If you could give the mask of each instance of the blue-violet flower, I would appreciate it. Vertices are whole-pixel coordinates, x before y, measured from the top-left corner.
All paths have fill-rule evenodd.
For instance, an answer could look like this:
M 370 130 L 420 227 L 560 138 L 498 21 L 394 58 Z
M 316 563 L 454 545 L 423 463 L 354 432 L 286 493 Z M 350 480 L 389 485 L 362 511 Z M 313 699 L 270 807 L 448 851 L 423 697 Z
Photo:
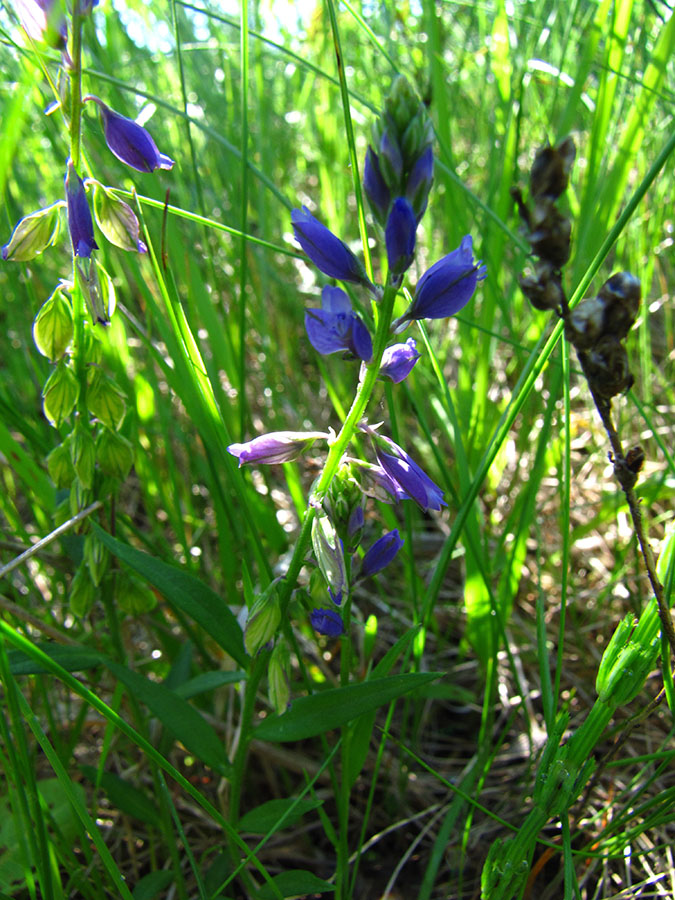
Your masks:
M 363 266 L 346 244 L 311 214 L 304 205 L 301 209 L 294 209 L 291 214 L 291 220 L 296 240 L 315 265 L 327 276 L 348 282 L 359 283 L 371 287 Z
M 309 449 L 315 440 L 330 437 L 328 433 L 318 432 L 305 432 L 284 431 L 274 432 L 259 436 L 246 443 L 233 443 L 226 450 L 239 459 L 239 467 L 246 464 L 278 464 L 294 460 L 304 452 Z
M 344 627 L 341 616 L 337 611 L 330 609 L 314 609 L 310 615 L 310 621 L 314 629 L 320 634 L 330 637 L 338 637 L 344 633 Z
M 355 458 L 347 458 L 346 462 L 350 464 L 353 476 L 361 488 L 365 495 L 384 503 L 393 504 L 405 499 L 409 499 L 408 495 L 400 485 L 390 477 L 381 465 L 377 465 Z
M 387 220 L 385 231 L 385 239 L 390 273 L 395 276 L 400 276 L 408 269 L 414 258 L 415 243 L 417 223 L 414 211 L 408 200 L 402 197 L 397 197 L 394 202 Z
M 174 161 L 159 151 L 151 135 L 143 126 L 111 109 L 96 96 L 87 95 L 83 101 L 93 101 L 99 106 L 103 122 L 104 136 L 108 147 L 117 158 L 127 165 L 141 172 L 152 172 L 157 168 L 170 170 L 174 166 Z
M 442 488 L 436 485 L 405 451 L 391 439 L 376 433 L 374 429 L 367 426 L 360 427 L 369 434 L 373 441 L 378 461 L 389 477 L 412 499 L 425 511 L 432 509 L 439 510 L 445 505 Z
M 430 190 L 433 179 L 434 159 L 432 146 L 428 145 L 416 161 L 408 177 L 405 189 L 406 196 L 414 211 L 418 224 L 426 210 Z
M 364 578 L 369 577 L 381 571 L 392 562 L 405 542 L 400 538 L 398 530 L 396 529 L 380 537 L 369 549 L 365 554 L 362 561 L 359 578 Z
M 93 250 L 99 248 L 94 238 L 93 222 L 87 199 L 83 181 L 79 176 L 70 158 L 67 163 L 67 170 L 65 180 L 67 212 L 68 224 L 75 257 L 90 257 Z
M 380 377 L 386 377 L 398 384 L 406 378 L 420 357 L 416 349 L 416 340 L 409 337 L 406 342 L 392 345 L 384 350 L 379 373 Z
M 381 173 L 378 156 L 369 145 L 366 153 L 363 180 L 363 186 L 375 218 L 382 226 L 386 222 L 391 201 L 390 191 Z
M 349 298 L 342 289 L 325 285 L 322 292 L 322 310 L 307 309 L 305 315 L 305 326 L 310 343 L 320 354 L 325 355 L 345 350 L 352 356 L 368 362 L 372 356 L 373 349 L 371 336 L 363 322 L 352 310 Z
M 413 320 L 443 318 L 456 314 L 470 301 L 478 282 L 486 277 L 487 270 L 480 260 L 476 262 L 473 257 L 471 235 L 466 235 L 457 249 L 448 254 L 428 269 L 418 283 L 413 300 L 405 314 L 393 324 L 394 331 L 400 331 L 406 323 Z

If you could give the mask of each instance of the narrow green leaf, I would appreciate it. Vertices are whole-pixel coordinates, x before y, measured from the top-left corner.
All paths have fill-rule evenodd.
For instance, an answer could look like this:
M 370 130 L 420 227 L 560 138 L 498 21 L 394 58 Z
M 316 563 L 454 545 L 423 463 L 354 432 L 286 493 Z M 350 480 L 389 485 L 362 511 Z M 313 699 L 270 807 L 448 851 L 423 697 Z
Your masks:
M 188 681 L 175 688 L 175 692 L 186 700 L 198 695 L 215 689 L 226 684 L 231 684 L 239 682 L 246 679 L 246 672 L 239 671 L 217 671 L 201 673 Z
M 239 821 L 239 831 L 257 834 L 273 834 L 279 827 L 279 823 L 283 817 L 282 827 L 287 827 L 295 824 L 307 813 L 321 805 L 321 801 L 307 797 L 299 800 L 294 798 L 278 799 L 265 802 L 246 813 Z
M 256 729 L 255 735 L 258 739 L 281 742 L 299 740 L 332 730 L 429 682 L 441 677 L 443 673 L 409 673 L 346 686 L 294 700 L 291 709 L 281 716 L 271 716 Z
M 159 812 L 148 796 L 142 791 L 114 773 L 103 772 L 100 781 L 100 786 L 107 796 L 114 808 L 138 820 L 159 828 L 161 824 Z M 83 765 L 79 769 L 92 784 L 97 784 L 97 771 L 93 766 Z
M 103 656 L 95 650 L 89 648 L 77 646 L 67 646 L 55 644 L 38 644 L 39 649 L 68 671 L 77 671 L 93 668 L 103 663 Z M 41 674 L 51 671 L 46 666 L 19 650 L 13 650 L 8 653 L 11 673 L 15 675 Z
M 113 554 L 132 568 L 163 593 L 166 599 L 192 618 L 229 654 L 243 667 L 247 667 L 248 658 L 244 649 L 242 631 L 235 617 L 223 599 L 210 588 L 192 575 L 117 540 L 94 524 L 93 526 L 97 535 Z
M 317 877 L 311 872 L 304 870 L 289 870 L 282 873 L 272 879 L 275 885 L 281 892 L 283 897 L 294 897 L 331 891 L 335 891 L 335 885 Z M 264 885 L 259 892 L 259 900 L 267 900 L 276 896 L 269 885 Z
M 166 896 L 166 890 L 174 880 L 172 871 L 161 870 L 160 871 L 152 872 L 142 878 L 137 884 L 133 891 L 134 900 L 152 900 L 162 891 L 162 896 Z
M 163 685 L 152 681 L 120 664 L 106 659 L 106 665 L 137 699 L 144 703 L 161 722 L 188 750 L 197 755 L 200 760 L 223 774 L 228 766 L 222 742 L 213 729 L 195 708 L 176 693 Z

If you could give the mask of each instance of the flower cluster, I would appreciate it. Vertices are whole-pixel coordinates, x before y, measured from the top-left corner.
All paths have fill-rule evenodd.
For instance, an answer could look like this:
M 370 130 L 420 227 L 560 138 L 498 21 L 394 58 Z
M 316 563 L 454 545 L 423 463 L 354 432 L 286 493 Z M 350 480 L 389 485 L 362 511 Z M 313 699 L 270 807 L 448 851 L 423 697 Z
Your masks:
M 414 262 L 417 227 L 426 209 L 433 176 L 432 126 L 425 109 L 404 77 L 394 82 L 366 153 L 363 185 L 376 225 L 385 242 L 388 271 L 383 285 L 374 284 L 366 267 L 349 245 L 318 219 L 306 206 L 292 211 L 291 218 L 295 239 L 312 263 L 327 277 L 366 291 L 371 304 L 379 304 L 377 335 L 372 335 L 363 316 L 355 311 L 350 295 L 341 287 L 324 285 L 319 308 L 306 308 L 305 329 L 311 346 L 321 355 L 340 353 L 344 359 L 361 361 L 359 392 L 367 380 L 371 391 L 377 377 L 399 383 L 408 377 L 420 358 L 415 338 L 386 346 L 386 335 L 399 333 L 417 320 L 450 317 L 467 305 L 480 281 L 486 277 L 486 267 L 474 259 L 471 235 L 464 236 L 458 247 L 434 264 L 418 279 L 411 303 L 402 315 L 392 323 L 394 302 L 404 277 Z M 316 562 L 333 606 L 313 609 L 309 618 L 314 629 L 325 636 L 338 637 L 345 632 L 344 612 L 353 587 L 363 579 L 376 575 L 392 562 L 404 544 L 396 528 L 373 542 L 360 559 L 358 553 L 365 530 L 364 504 L 367 496 L 389 504 L 411 499 L 423 512 L 440 511 L 445 504 L 442 490 L 401 446 L 378 432 L 380 426 L 361 423 L 360 430 L 369 437 L 376 462 L 344 456 L 327 491 L 316 499 L 310 537 Z M 243 464 L 279 463 L 294 460 L 318 439 L 336 440 L 335 435 L 293 431 L 265 434 L 246 443 L 233 444 L 227 449 Z
M 90 177 L 85 179 L 81 170 L 81 119 L 87 104 L 94 103 L 100 112 L 104 139 L 111 152 L 124 164 L 144 173 L 173 167 L 173 160 L 161 153 L 146 128 L 113 110 L 94 94 L 81 97 L 83 24 L 99 0 L 73 0 L 68 4 L 54 0 L 15 0 L 16 11 L 29 39 L 60 50 L 59 73 L 53 80 L 63 86 L 60 96 L 68 131 L 71 157 L 66 160 L 62 195 L 51 204 L 21 217 L 1 251 L 3 261 L 30 262 L 58 240 L 63 209 L 72 248 L 72 275 L 61 280 L 39 310 L 33 322 L 33 338 L 38 351 L 54 363 L 42 391 L 44 416 L 58 429 L 70 422 L 71 430 L 46 458 L 49 473 L 57 488 L 70 490 L 67 504 L 73 516 L 96 498 L 111 494 L 127 476 L 135 458 L 132 444 L 120 433 L 127 412 L 123 391 L 102 371 L 100 345 L 93 337 L 92 330 L 109 324 L 115 303 L 114 283 L 99 261 L 101 237 L 127 251 L 144 254 L 148 250 L 140 235 L 140 223 L 133 209 L 112 190 Z M 70 609 L 80 617 L 88 612 L 108 571 L 108 553 L 93 533 L 85 536 L 83 559 L 71 583 Z M 53 56 L 44 55 L 44 64 L 50 66 Z

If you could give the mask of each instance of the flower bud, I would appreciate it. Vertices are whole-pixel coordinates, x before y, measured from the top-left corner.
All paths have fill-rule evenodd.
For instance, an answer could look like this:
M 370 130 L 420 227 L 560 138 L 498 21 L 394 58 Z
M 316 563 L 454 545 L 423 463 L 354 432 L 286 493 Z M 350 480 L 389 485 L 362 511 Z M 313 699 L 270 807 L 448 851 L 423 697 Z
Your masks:
M 90 368 L 87 377 L 86 405 L 90 414 L 95 417 L 104 425 L 115 432 L 121 427 L 126 411 L 126 406 L 123 393 L 100 369 Z
M 98 246 L 94 238 L 93 223 L 86 195 L 84 184 L 74 167 L 73 162 L 69 159 L 67 163 L 65 182 L 68 223 L 75 257 L 88 258 Z
M 352 476 L 350 465 L 342 464 L 334 477 L 323 501 L 323 508 L 333 525 L 347 553 L 353 553 L 359 547 L 364 525 L 363 492 Z
M 629 369 L 628 357 L 624 344 L 617 338 L 610 336 L 606 336 L 599 339 L 589 351 L 579 351 L 578 355 L 588 382 L 594 391 L 600 396 L 608 400 L 617 394 L 626 392 L 630 389 L 634 381 Z
M 626 337 L 636 320 L 639 310 L 641 298 L 641 288 L 639 279 L 628 272 L 620 272 L 612 275 L 603 285 L 598 294 L 598 300 L 604 304 L 604 332 L 621 340 Z
M 384 535 L 373 544 L 366 553 L 363 558 L 359 575 L 360 579 L 372 576 L 381 571 L 393 561 L 404 543 L 400 537 L 397 529 L 396 529 Z
M 80 285 L 93 325 L 99 324 L 106 327 L 110 322 L 110 318 L 115 309 L 116 299 L 113 283 L 108 274 L 95 259 L 87 257 L 80 258 L 76 257 L 75 262 Z M 103 274 L 103 279 L 99 278 L 99 268 Z
M 272 707 L 278 715 L 282 714 L 290 707 L 290 676 L 291 662 L 290 651 L 285 640 L 281 638 L 275 645 L 268 664 L 268 698 Z
M 89 489 L 93 487 L 95 467 L 95 447 L 93 439 L 87 429 L 78 421 L 70 437 L 69 446 L 72 463 L 78 478 L 84 488 Z
M 39 255 L 49 246 L 55 243 L 59 230 L 59 208 L 64 205 L 63 201 L 59 201 L 49 206 L 29 214 L 21 219 L 15 227 L 9 240 L 2 248 L 2 259 L 9 261 L 28 261 Z
M 62 357 L 73 338 L 74 330 L 72 308 L 69 301 L 61 290 L 57 289 L 42 306 L 34 320 L 33 329 L 33 339 L 39 352 L 52 361 L 56 361 Z
M 72 369 L 67 366 L 62 360 L 57 365 L 45 384 L 43 390 L 43 409 L 46 417 L 53 426 L 58 428 L 66 420 L 73 410 L 79 395 L 79 384 L 76 376 Z
M 315 440 L 329 438 L 330 434 L 321 432 L 274 432 L 259 436 L 246 443 L 236 443 L 229 446 L 226 450 L 239 460 L 239 467 L 246 464 L 278 464 L 294 460 L 311 447 Z
M 115 600 L 121 612 L 133 616 L 139 616 L 152 610 L 157 604 L 157 597 L 147 585 L 136 578 L 124 572 L 117 572 L 115 576 Z
M 330 637 L 340 637 L 344 632 L 344 625 L 340 613 L 333 609 L 314 609 L 310 615 L 310 622 L 317 633 Z
M 379 377 L 385 377 L 398 384 L 406 378 L 420 357 L 416 349 L 416 340 L 410 337 L 406 342 L 392 345 L 384 351 L 379 372 Z
M 92 95 L 87 95 L 82 100 L 95 102 L 99 107 L 102 119 L 105 139 L 109 149 L 121 162 L 141 172 L 152 172 L 157 168 L 170 170 L 175 162 L 167 156 L 160 153 L 150 133 L 135 121 L 120 114 L 110 108 L 97 97 Z
M 140 228 L 138 218 L 129 205 L 118 197 L 110 190 L 97 183 L 94 189 L 94 215 L 99 228 L 109 242 L 124 250 L 142 253 L 147 253 L 147 245 L 139 238 Z
M 387 251 L 389 270 L 393 276 L 400 276 L 410 267 L 414 258 L 417 222 L 412 207 L 404 197 L 398 197 L 393 204 L 387 222 L 385 230 L 385 239 Z
M 320 570 L 326 582 L 331 598 L 337 605 L 341 604 L 343 591 L 346 586 L 346 573 L 342 543 L 333 524 L 328 516 L 319 514 L 312 521 L 311 537 L 315 556 Z
M 91 579 L 94 585 L 98 587 L 102 580 L 108 569 L 110 556 L 109 551 L 93 532 L 89 532 L 84 539 L 83 559 L 88 568 Z
M 250 655 L 255 655 L 261 649 L 273 638 L 277 631 L 281 620 L 281 612 L 276 583 L 274 583 L 256 598 L 250 610 L 244 633 L 244 642 L 246 650 Z
M 75 516 L 92 503 L 93 498 L 91 489 L 86 488 L 76 477 L 70 487 L 69 498 L 69 505 L 71 517 Z
M 291 222 L 296 240 L 315 265 L 327 276 L 348 282 L 359 283 L 367 287 L 371 286 L 366 274 L 364 266 L 347 245 L 309 212 L 303 205 L 302 209 L 294 209 L 291 214 Z
M 103 474 L 109 477 L 123 481 L 127 478 L 134 461 L 134 452 L 132 444 L 123 436 L 107 428 L 103 428 L 96 441 L 96 459 Z
M 47 466 L 50 477 L 58 489 L 66 489 L 70 487 L 75 477 L 75 471 L 72 464 L 68 443 L 64 442 L 53 449 L 47 456 Z
M 87 567 L 81 564 L 72 580 L 68 596 L 68 600 L 70 611 L 75 615 L 81 618 L 88 614 L 93 605 L 97 593 L 96 588 L 91 579 Z

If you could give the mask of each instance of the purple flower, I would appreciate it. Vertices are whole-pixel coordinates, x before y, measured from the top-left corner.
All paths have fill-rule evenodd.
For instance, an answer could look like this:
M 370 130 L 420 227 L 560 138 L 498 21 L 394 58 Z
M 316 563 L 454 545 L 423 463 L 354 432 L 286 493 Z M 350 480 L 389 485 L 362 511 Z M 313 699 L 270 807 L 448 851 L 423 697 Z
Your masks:
M 315 265 L 327 276 L 348 282 L 360 283 L 371 287 L 363 266 L 346 244 L 313 216 L 304 205 L 301 209 L 294 209 L 291 214 L 291 220 L 296 240 Z
M 433 179 L 434 159 L 432 146 L 428 145 L 416 161 L 408 177 L 405 188 L 405 194 L 413 209 L 418 223 L 421 219 L 427 207 L 428 197 Z
M 380 377 L 386 377 L 398 384 L 406 378 L 420 357 L 416 349 L 416 339 L 410 338 L 404 343 L 398 343 L 386 348 L 383 354 L 379 373 Z
M 473 259 L 472 240 L 471 235 L 466 235 L 458 248 L 444 257 L 427 270 L 418 283 L 413 301 L 404 315 L 392 325 L 395 331 L 400 331 L 406 323 L 413 320 L 443 318 L 456 314 L 469 302 L 479 281 L 485 278 L 487 273 L 486 267 Z
M 167 156 L 160 153 L 152 137 L 146 129 L 132 120 L 112 110 L 96 96 L 88 95 L 83 100 L 97 103 L 101 111 L 105 139 L 109 149 L 120 161 L 141 172 L 152 172 L 157 168 L 170 170 L 175 162 Z
M 14 4 L 22 24 L 28 34 L 33 40 L 46 42 L 49 46 L 58 48 L 65 47 L 67 39 L 67 29 L 65 20 L 61 13 L 60 4 L 56 4 L 54 0 L 15 0 Z
M 404 197 L 398 197 L 394 202 L 387 220 L 385 231 L 385 239 L 390 273 L 395 276 L 400 276 L 408 269 L 414 259 L 414 255 L 417 220 L 410 204 Z
M 338 637 L 344 633 L 344 627 L 341 616 L 337 611 L 330 609 L 314 609 L 310 615 L 310 621 L 314 629 L 320 634 L 330 637 Z
M 346 293 L 338 287 L 324 286 L 322 293 L 322 310 L 308 309 L 305 314 L 305 326 L 310 343 L 319 354 L 326 355 L 345 350 L 352 356 L 368 362 L 372 356 L 373 349 L 371 336 L 363 322 L 352 310 L 350 301 Z
M 309 448 L 315 440 L 330 437 L 328 433 L 316 432 L 303 432 L 284 431 L 265 434 L 244 443 L 233 443 L 226 450 L 239 459 L 239 467 L 246 464 L 277 464 L 294 460 Z
M 398 553 L 404 542 L 400 537 L 397 529 L 396 529 L 384 535 L 373 544 L 366 553 L 363 558 L 359 577 L 364 578 L 369 577 L 379 572 L 391 563 Z
M 360 426 L 363 430 L 370 435 L 373 441 L 378 461 L 389 477 L 412 499 L 425 511 L 432 509 L 439 510 L 445 505 L 442 489 L 434 483 L 404 450 L 391 439 L 380 435 L 368 426 Z
M 395 185 L 400 179 L 403 173 L 403 158 L 399 144 L 397 139 L 393 139 L 389 132 L 385 130 L 380 140 L 379 149 L 379 162 L 385 178 L 390 185 Z
M 378 156 L 369 145 L 366 155 L 363 179 L 363 186 L 375 218 L 382 226 L 386 222 L 391 200 L 390 192 L 381 173 Z
M 75 257 L 90 257 L 93 250 L 98 248 L 94 238 L 92 217 L 88 204 L 83 182 L 76 171 L 70 158 L 67 163 L 67 170 L 65 180 L 67 212 L 68 224 Z
M 391 504 L 409 498 L 407 494 L 387 473 L 381 466 L 370 463 L 354 458 L 347 458 L 347 462 L 351 465 L 352 475 L 366 495 L 383 502 Z

